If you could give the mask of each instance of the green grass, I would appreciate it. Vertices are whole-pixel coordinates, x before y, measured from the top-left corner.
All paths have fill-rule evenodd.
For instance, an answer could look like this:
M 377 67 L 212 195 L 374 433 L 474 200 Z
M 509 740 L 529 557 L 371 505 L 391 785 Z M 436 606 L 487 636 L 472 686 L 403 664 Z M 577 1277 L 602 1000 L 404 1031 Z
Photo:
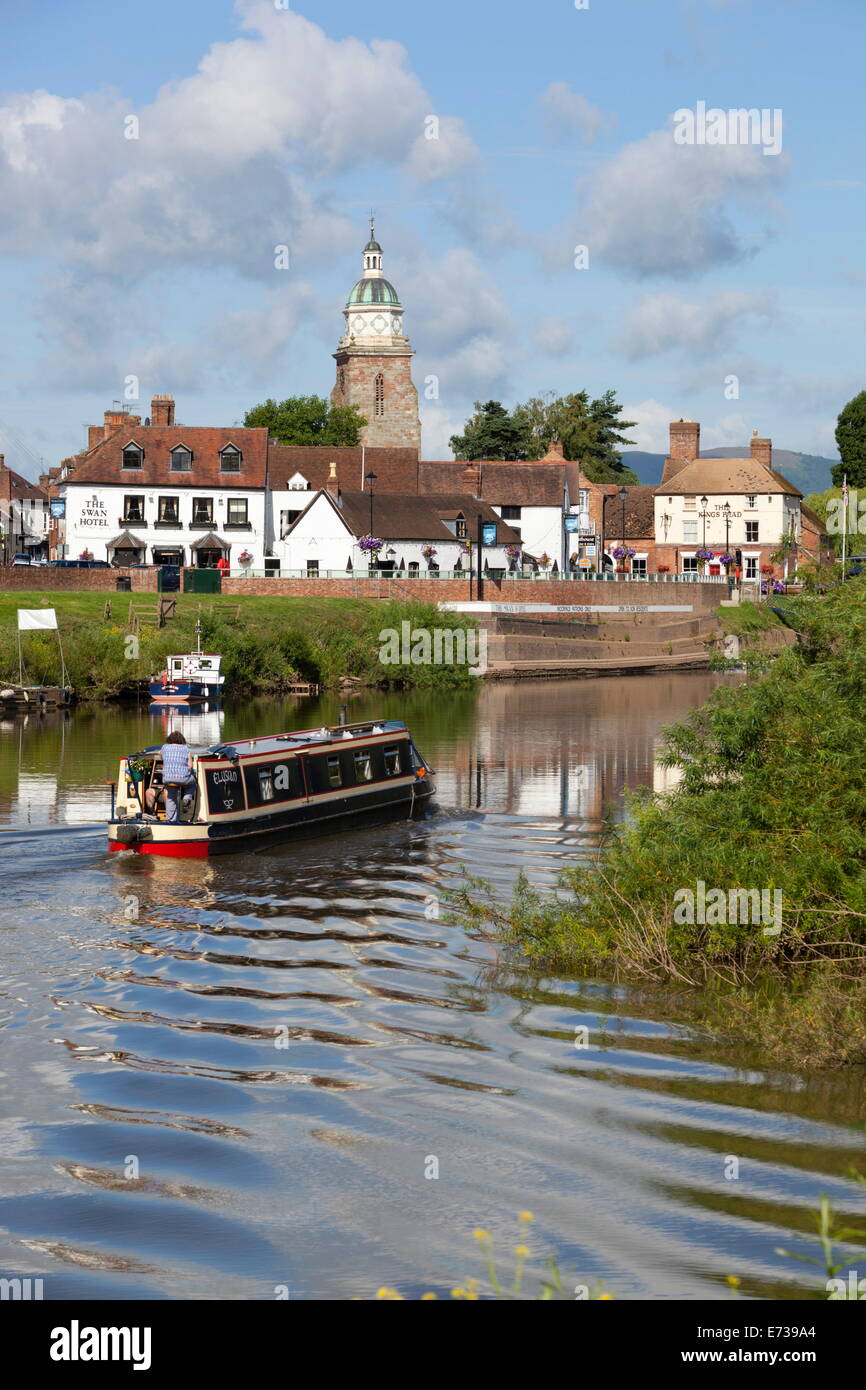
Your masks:
M 722 629 L 727 633 L 743 637 L 748 636 L 782 626 L 780 619 L 767 605 L 744 602 L 735 607 L 719 606 L 716 616 Z
M 130 654 L 127 623 L 131 600 L 135 610 L 155 613 L 159 595 L 19 591 L 0 594 L 0 680 L 18 680 L 16 609 L 55 607 L 71 682 L 82 698 L 103 698 L 127 695 L 164 666 L 167 654 L 195 650 L 195 621 L 201 616 L 203 647 L 221 653 L 227 686 L 233 691 L 277 692 L 300 680 L 336 687 L 342 677 L 353 677 L 366 686 L 441 689 L 467 688 L 475 682 L 465 666 L 383 666 L 379 660 L 379 631 L 409 621 L 413 627 L 473 628 L 467 616 L 440 613 L 433 604 L 357 598 L 249 596 L 217 598 L 177 594 L 176 616 L 161 630 L 145 625 L 140 631 L 138 655 Z M 22 636 L 29 682 L 50 683 L 60 679 L 56 640 L 40 633 Z

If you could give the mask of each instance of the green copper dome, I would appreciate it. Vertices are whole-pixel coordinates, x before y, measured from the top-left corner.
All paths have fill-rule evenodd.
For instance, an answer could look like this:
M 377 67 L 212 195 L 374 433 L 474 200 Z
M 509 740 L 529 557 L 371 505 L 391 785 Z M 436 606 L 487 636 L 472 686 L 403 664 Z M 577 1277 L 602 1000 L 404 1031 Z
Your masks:
M 400 302 L 396 290 L 387 280 L 380 278 L 363 278 L 355 285 L 347 301 L 347 307 L 375 305 L 387 305 L 400 307 Z

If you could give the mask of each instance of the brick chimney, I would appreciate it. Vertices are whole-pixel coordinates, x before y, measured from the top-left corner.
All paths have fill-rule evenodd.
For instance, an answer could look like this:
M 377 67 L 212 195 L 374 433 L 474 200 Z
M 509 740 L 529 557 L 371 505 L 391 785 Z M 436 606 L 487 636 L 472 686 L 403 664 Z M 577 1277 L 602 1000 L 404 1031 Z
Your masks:
M 768 438 L 759 438 L 755 430 L 750 443 L 751 458 L 757 463 L 769 470 L 772 466 L 772 441 Z
M 175 422 L 175 402 L 173 396 L 169 394 L 158 394 L 153 396 L 151 406 L 151 426 L 172 427 Z
M 329 467 L 329 475 L 326 481 L 326 490 L 335 500 L 339 498 L 340 494 L 340 488 L 337 473 L 337 466 L 335 461 L 331 461 Z
M 113 408 L 104 412 L 104 424 L 102 430 L 102 438 L 107 439 L 120 430 L 125 428 L 141 426 L 141 416 L 132 415 L 122 409 Z M 89 442 L 92 437 L 94 431 L 100 427 L 89 427 Z M 99 442 L 98 438 L 92 442 Z
M 464 468 L 461 478 L 461 490 L 469 493 L 474 496 L 480 495 L 481 472 L 480 465 L 473 463 L 467 463 Z
M 662 482 L 668 481 L 686 465 L 700 456 L 700 423 L 694 421 L 681 419 L 670 423 L 669 430 L 669 455 L 665 460 L 662 478 Z
M 541 462 L 564 462 L 564 457 L 563 446 L 559 440 L 552 440 L 549 444 L 548 449 Z

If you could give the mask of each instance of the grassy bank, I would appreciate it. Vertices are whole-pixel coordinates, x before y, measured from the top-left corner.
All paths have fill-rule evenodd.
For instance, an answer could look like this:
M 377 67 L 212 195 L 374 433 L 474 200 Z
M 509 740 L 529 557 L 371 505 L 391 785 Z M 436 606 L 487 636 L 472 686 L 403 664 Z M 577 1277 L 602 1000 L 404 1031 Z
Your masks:
M 129 596 L 82 593 L 13 592 L 0 594 L 0 681 L 18 681 L 16 609 L 55 607 L 71 682 L 82 699 L 118 698 L 135 692 L 140 682 L 163 668 L 167 654 L 195 650 L 195 620 L 201 618 L 203 647 L 222 654 L 227 687 L 233 692 L 278 693 L 298 681 L 312 681 L 332 688 L 348 676 L 367 686 L 445 690 L 471 687 L 475 683 L 465 664 L 382 665 L 379 632 L 409 622 L 413 628 L 474 629 L 472 620 L 460 614 L 441 614 L 432 604 L 369 599 L 260 597 L 213 600 L 178 594 L 176 616 L 163 629 L 142 625 L 137 646 L 128 642 Z M 28 682 L 51 683 L 60 679 L 55 638 L 27 632 L 22 635 Z M 135 595 L 135 608 L 155 611 L 156 595 Z
M 866 1062 L 866 762 L 863 757 L 863 708 L 866 695 L 866 580 L 856 580 L 821 599 L 788 600 L 801 636 L 797 646 L 782 649 L 761 678 L 719 690 L 684 723 L 667 731 L 665 761 L 683 774 L 677 789 L 664 796 L 647 790 L 630 798 L 628 821 L 609 832 L 595 865 L 567 868 L 557 897 L 540 896 L 523 883 L 505 911 L 470 886 L 458 904 L 471 923 L 511 944 L 542 970 L 597 973 L 681 990 L 684 1011 L 721 1035 L 753 1041 L 763 1057 L 805 1066 Z

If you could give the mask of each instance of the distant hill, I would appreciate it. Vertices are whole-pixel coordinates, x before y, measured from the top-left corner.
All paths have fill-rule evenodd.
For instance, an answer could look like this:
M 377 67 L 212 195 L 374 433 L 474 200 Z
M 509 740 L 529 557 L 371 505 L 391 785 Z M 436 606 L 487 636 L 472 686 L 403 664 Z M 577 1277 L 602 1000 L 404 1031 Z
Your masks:
M 773 461 L 775 470 L 781 473 L 805 495 L 826 490 L 832 483 L 830 471 L 838 460 L 773 448 Z M 626 451 L 622 456 L 624 464 L 633 469 L 642 484 L 657 485 L 661 480 L 665 455 L 638 451 Z M 701 451 L 701 457 L 749 457 L 749 447 L 722 446 L 718 448 Z

